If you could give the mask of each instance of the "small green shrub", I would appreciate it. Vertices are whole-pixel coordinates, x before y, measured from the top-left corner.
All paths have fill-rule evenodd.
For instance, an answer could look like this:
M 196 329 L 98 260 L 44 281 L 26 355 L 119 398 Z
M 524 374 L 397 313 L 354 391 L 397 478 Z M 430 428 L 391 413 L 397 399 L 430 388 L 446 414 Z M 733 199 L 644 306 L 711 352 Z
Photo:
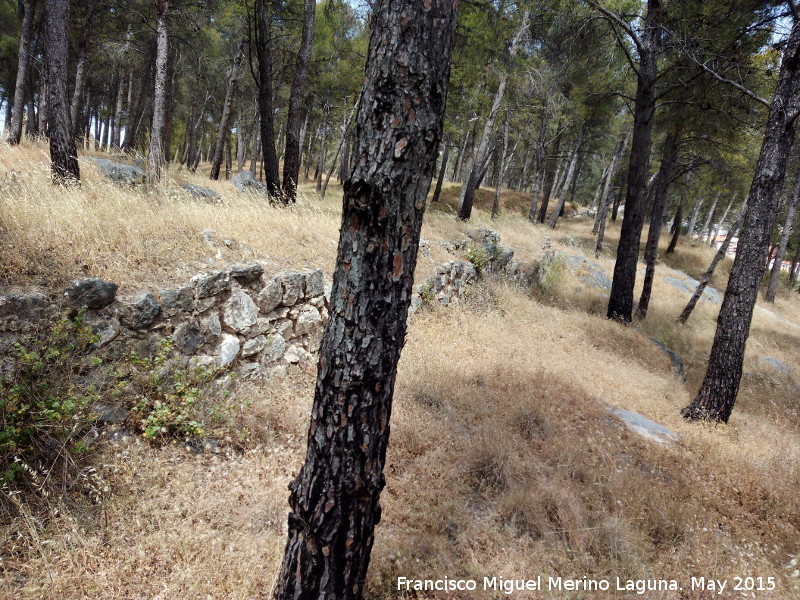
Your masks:
M 559 255 L 547 255 L 534 266 L 533 279 L 536 289 L 540 292 L 548 292 L 554 289 L 563 278 L 565 271 L 565 266 L 564 261 Z
M 472 244 L 466 246 L 462 252 L 462 257 L 466 260 L 473 264 L 477 271 L 483 271 L 495 257 L 490 254 L 484 247 Z
M 124 400 L 131 408 L 132 422 L 147 440 L 153 441 L 170 437 L 205 437 L 206 427 L 200 414 L 201 410 L 200 401 L 209 395 L 208 386 L 215 376 L 215 371 L 202 367 L 183 366 L 170 358 L 174 344 L 170 338 L 159 341 L 158 352 L 152 357 L 141 357 L 135 353 L 131 353 L 115 374 L 117 382 L 113 395 Z M 219 407 L 210 407 L 212 417 L 219 412 Z
M 68 462 L 86 449 L 77 441 L 88 425 L 90 407 L 97 399 L 96 387 L 81 385 L 80 376 L 103 362 L 92 354 L 98 338 L 84 320 L 84 311 L 80 311 L 74 318 L 61 317 L 42 325 L 36 333 L 27 335 L 13 346 L 15 351 L 11 369 L 0 382 L 0 482 L 10 482 L 33 468 L 49 471 L 59 459 Z
M 420 296 L 424 304 L 427 304 L 431 302 L 435 299 L 435 292 L 430 282 L 426 282 L 420 286 L 419 291 Z

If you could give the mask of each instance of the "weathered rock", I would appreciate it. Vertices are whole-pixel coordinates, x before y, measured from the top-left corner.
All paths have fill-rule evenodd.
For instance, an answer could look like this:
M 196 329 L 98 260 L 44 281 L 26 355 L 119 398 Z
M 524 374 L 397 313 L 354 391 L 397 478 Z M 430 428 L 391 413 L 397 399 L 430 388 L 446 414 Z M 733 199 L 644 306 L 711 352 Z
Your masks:
M 275 322 L 275 327 L 276 333 L 282 335 L 284 339 L 288 340 L 294 337 L 293 324 L 291 320 L 287 319 L 280 319 Z
M 310 353 L 300 346 L 292 345 L 286 351 L 283 357 L 288 363 L 293 364 L 304 362 L 310 362 L 313 358 Z
M 308 272 L 305 277 L 305 298 L 316 298 L 324 295 L 324 279 L 322 269 L 315 269 L 315 270 Z
M 783 362 L 771 357 L 762 357 L 761 361 L 778 371 L 782 374 L 787 375 L 789 374 L 789 367 Z
M 131 329 L 143 329 L 148 327 L 154 323 L 160 312 L 161 307 L 155 296 L 149 292 L 141 292 L 125 300 L 121 301 L 121 308 L 120 312 L 121 322 Z
M 257 263 L 248 263 L 246 264 L 234 265 L 229 268 L 230 276 L 242 284 L 247 284 L 256 280 L 262 276 L 264 272 L 263 266 Z
M 206 336 L 207 341 L 215 341 L 222 333 L 221 323 L 219 317 L 216 313 L 212 313 L 201 321 L 201 329 Z
M 86 306 L 90 309 L 100 309 L 114 302 L 118 287 L 116 283 L 96 278 L 75 281 L 71 284 L 64 293 L 69 303 L 74 306 Z
M 264 363 L 270 363 L 278 361 L 284 354 L 286 347 L 286 342 L 282 335 L 276 333 L 266 337 L 266 344 L 264 348 L 261 352 L 261 358 Z
M 216 271 L 210 273 L 194 276 L 191 280 L 195 287 L 196 296 L 200 299 L 210 297 L 230 288 L 230 281 L 228 272 L 224 271 Z
M 103 318 L 90 320 L 86 322 L 92 329 L 93 333 L 97 336 L 97 340 L 94 344 L 94 348 L 103 348 L 112 342 L 120 334 L 120 323 L 117 319 L 112 317 L 107 319 Z
M 184 183 L 180 186 L 182 190 L 189 194 L 192 198 L 202 200 L 220 201 L 221 197 L 218 193 L 210 189 L 196 185 Z
M 290 311 L 289 307 L 280 307 L 270 312 L 266 315 L 266 319 L 272 322 L 282 319 L 286 318 Z
M 181 312 L 190 312 L 195 309 L 194 302 L 194 289 L 190 286 L 186 286 L 176 289 L 164 289 L 158 290 L 159 299 L 162 307 L 162 311 L 168 316 L 173 316 Z
M 210 297 L 195 300 L 194 303 L 196 311 L 201 314 L 204 313 L 213 307 L 217 305 L 218 300 L 218 296 L 208 296 Z
M 566 255 L 559 253 L 554 255 L 562 257 L 566 265 L 575 275 L 581 282 L 590 287 L 606 291 L 610 291 L 613 283 L 600 264 L 588 260 L 584 257 L 580 255 Z
M 256 362 L 249 362 L 245 363 L 241 363 L 237 370 L 239 378 L 245 380 L 250 380 L 256 378 L 261 372 L 261 365 Z
M 430 250 L 430 241 L 424 238 L 421 238 L 419 242 L 419 252 L 424 258 L 431 259 Z
M 654 338 L 649 339 L 664 352 L 669 358 L 672 364 L 673 370 L 678 377 L 685 383 L 686 380 L 685 375 L 685 367 L 682 358 L 675 352 L 667 347 L 666 345 Z
M 230 297 L 223 307 L 223 322 L 227 327 L 236 332 L 241 332 L 246 330 L 256 323 L 259 313 L 258 308 L 255 303 L 246 292 L 240 289 L 234 289 L 231 294 Z
M 269 313 L 281 304 L 283 297 L 283 288 L 281 278 L 276 276 L 269 280 L 263 289 L 259 293 L 257 297 L 257 302 L 259 307 L 264 314 Z
M 310 332 L 320 326 L 323 321 L 319 312 L 316 308 L 309 306 L 305 306 L 300 310 L 295 323 L 295 335 L 302 335 Z
M 217 368 L 223 368 L 228 366 L 235 360 L 239 353 L 241 345 L 237 336 L 228 334 L 224 334 L 217 353 L 215 364 Z
M 305 277 L 303 273 L 295 272 L 287 272 L 282 275 L 283 291 L 283 296 L 282 303 L 287 306 L 293 306 L 299 300 L 303 298 L 305 285 Z
M 236 190 L 240 192 L 256 192 L 267 193 L 267 186 L 257 181 L 252 173 L 247 169 L 236 174 L 229 180 Z
M 264 335 L 260 335 L 245 342 L 242 349 L 242 357 L 248 357 L 260 352 L 267 346 L 267 339 Z
M 195 322 L 186 322 L 178 326 L 172 336 L 176 347 L 182 354 L 189 355 L 194 355 L 206 340 L 206 338 L 199 323 Z
M 243 335 L 249 338 L 253 338 L 263 334 L 270 330 L 272 327 L 272 322 L 268 319 L 264 317 L 258 317 L 255 324 L 245 330 L 242 331 Z
M 49 305 L 47 298 L 43 294 L 37 293 L 32 293 L 28 294 L 9 294 L 0 296 L 0 319 L 7 320 L 20 320 L 30 322 L 34 322 L 44 317 L 48 311 Z
M 128 415 L 128 411 L 121 407 L 103 404 L 96 404 L 92 407 L 96 415 L 97 420 L 102 422 L 116 424 L 124 423 Z
M 145 183 L 146 177 L 144 170 L 138 166 L 130 165 L 112 161 L 105 158 L 87 157 L 87 160 L 96 164 L 101 173 L 108 179 L 114 183 L 131 186 Z
M 622 420 L 625 425 L 630 429 L 643 437 L 650 439 L 659 443 L 665 443 L 678 441 L 678 435 L 665 427 L 649 419 L 638 413 L 619 408 L 614 408 L 609 411 Z

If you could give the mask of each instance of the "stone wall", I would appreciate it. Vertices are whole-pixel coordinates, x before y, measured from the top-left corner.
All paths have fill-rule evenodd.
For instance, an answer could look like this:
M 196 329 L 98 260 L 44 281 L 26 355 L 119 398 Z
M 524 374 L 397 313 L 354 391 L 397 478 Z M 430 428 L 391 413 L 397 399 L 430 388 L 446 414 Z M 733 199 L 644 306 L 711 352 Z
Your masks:
M 322 270 L 290 271 L 266 275 L 261 264 L 251 263 L 196 275 L 184 286 L 139 292 L 130 296 L 118 297 L 116 283 L 95 279 L 75 281 L 63 292 L 63 298 L 50 298 L 40 293 L 12 293 L 0 296 L 0 348 L 6 357 L 13 342 L 18 341 L 32 323 L 65 308 L 75 313 L 80 306 L 87 306 L 85 320 L 98 336 L 97 347 L 110 359 L 121 358 L 132 351 L 142 356 L 155 354 L 161 340 L 172 339 L 175 354 L 191 358 L 196 364 L 222 369 L 233 368 L 243 377 L 254 377 L 270 366 L 308 361 L 318 346 L 322 329 L 329 315 Z

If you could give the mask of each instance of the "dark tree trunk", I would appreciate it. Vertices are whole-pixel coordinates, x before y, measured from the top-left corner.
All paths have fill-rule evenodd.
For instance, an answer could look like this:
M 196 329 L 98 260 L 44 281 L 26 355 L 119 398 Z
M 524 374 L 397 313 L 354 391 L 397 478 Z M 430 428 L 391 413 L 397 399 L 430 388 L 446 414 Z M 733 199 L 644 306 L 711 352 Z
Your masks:
M 503 100 L 509 77 L 507 70 L 501 76 L 491 109 L 485 123 L 483 133 L 477 150 L 472 160 L 460 194 L 458 208 L 458 215 L 460 219 L 466 221 L 470 219 L 474 201 L 475 192 L 479 187 L 490 157 L 490 145 L 496 117 Z M 515 35 L 511 45 L 510 53 L 513 58 L 517 53 L 523 36 L 528 31 L 529 11 L 523 14 L 522 22 Z
M 431 202 L 434 203 L 439 201 L 440 195 L 444 180 L 451 144 L 451 137 L 448 135 L 445 140 L 445 142 L 439 174 L 434 193 Z
M 672 230 L 672 238 L 667 250 L 666 249 L 666 254 L 674 253 L 680 237 L 682 229 L 684 198 L 681 197 L 680 201 L 673 225 Z
M 796 247 L 790 270 L 789 279 L 790 287 L 796 283 L 797 279 L 797 270 L 798 262 L 800 262 L 800 231 L 798 231 L 798 235 L 796 237 Z
M 766 302 L 774 302 L 780 278 L 781 270 L 789 239 L 793 229 L 798 202 L 800 198 L 800 169 L 796 175 L 784 225 L 774 259 L 765 296 Z
M 75 139 L 72 134 L 67 87 L 68 68 L 69 0 L 47 0 L 45 5 L 46 19 L 46 45 L 48 132 L 51 160 L 52 179 L 54 184 L 80 185 L 80 176 Z
M 124 70 L 120 67 L 118 70 L 118 84 L 115 108 L 115 121 L 116 125 L 113 137 L 112 138 L 112 146 L 117 149 L 121 148 L 123 121 L 125 82 L 125 75 Z
M 618 167 L 623 156 L 630 136 L 626 135 L 620 139 L 615 149 L 612 159 L 600 197 L 598 211 L 592 233 L 598 235 L 598 241 L 596 247 L 596 257 L 602 251 L 605 226 L 610 201 L 613 189 L 613 184 Z M 602 228 L 603 234 L 599 234 Z
M 390 430 L 389 424 L 397 365 L 404 339 L 422 219 L 441 135 L 457 2 L 450 0 L 382 0 L 374 4 L 365 82 L 356 125 L 353 170 L 345 186 L 341 233 L 331 296 L 330 320 L 323 335 L 305 464 L 291 486 L 287 544 L 274 598 L 296 600 L 324 599 L 357 600 L 362 597 L 376 527 L 381 517 L 380 494 L 385 485 L 384 466 Z
M 611 217 L 611 222 L 616 222 L 620 208 L 627 192 L 627 188 L 626 186 L 628 177 L 626 172 L 620 175 L 617 195 L 616 195 L 612 204 Z
M 180 55 L 177 51 L 173 50 L 167 61 L 166 92 L 165 98 L 166 102 L 164 111 L 163 144 L 163 152 L 164 160 L 169 162 L 172 148 L 172 140 L 174 128 L 175 92 L 176 63 Z
M 732 240 L 736 234 L 741 224 L 743 214 L 745 209 L 743 208 L 735 222 L 731 227 L 723 243 L 715 255 L 709 267 L 701 280 L 691 298 L 682 312 L 677 321 L 681 324 L 685 324 L 692 313 L 696 305 L 712 277 L 718 264 L 725 256 Z
M 23 115 L 25 103 L 29 93 L 29 76 L 31 61 L 31 44 L 33 28 L 33 19 L 37 0 L 26 0 L 20 4 L 23 8 L 18 59 L 18 65 L 13 105 L 10 109 L 11 120 L 7 142 L 11 145 L 19 144 L 22 136 Z
M 632 320 L 633 298 L 641 236 L 644 220 L 644 208 L 647 198 L 647 185 L 652 139 L 653 118 L 655 111 L 655 87 L 657 75 L 657 60 L 660 44 L 662 12 L 662 0 L 648 0 L 639 60 L 636 98 L 634 112 L 634 124 L 628 175 L 628 186 L 625 204 L 625 212 L 622 225 L 607 313 L 608 318 L 628 323 Z
M 226 92 L 213 155 L 210 174 L 210 179 L 215 180 L 219 179 L 220 170 L 223 159 L 223 154 L 225 141 L 229 134 L 231 111 L 237 83 L 240 72 L 241 65 L 244 58 L 244 48 L 245 42 L 241 41 L 238 45 L 233 62 L 229 70 Z
M 273 49 L 272 38 L 273 34 L 272 19 L 273 0 L 256 0 L 255 6 L 257 29 L 256 44 L 257 48 L 259 72 L 259 105 L 261 132 L 261 143 L 264 160 L 265 179 L 269 195 L 273 197 L 278 197 L 280 192 L 280 185 L 277 154 L 275 144 L 274 120 L 273 83 Z
M 537 218 L 538 222 L 543 224 L 545 220 L 551 194 L 553 189 L 555 178 L 555 170 L 559 152 L 561 139 L 561 121 L 559 120 L 556 131 L 557 135 L 553 151 L 546 161 L 545 168 L 545 177 L 543 186 L 542 195 Z
M 82 102 L 86 80 L 86 65 L 87 55 L 88 33 L 86 33 L 80 42 L 78 48 L 76 66 L 75 85 L 71 105 L 70 118 L 73 130 L 73 134 L 77 138 L 80 133 L 79 117 L 81 113 Z
M 515 149 L 512 149 L 510 158 L 508 153 L 509 137 L 509 122 L 507 117 L 504 123 L 502 152 L 496 156 L 495 193 L 491 215 L 492 220 L 496 219 L 499 214 L 500 208 L 500 202 L 502 186 L 506 170 L 510 161 L 513 156 Z
M 664 148 L 661 165 L 655 185 L 654 198 L 644 255 L 646 266 L 642 290 L 636 315 L 640 319 L 645 319 L 648 310 L 654 278 L 659 244 L 668 201 L 669 188 L 671 184 L 678 156 L 678 148 L 680 140 L 680 131 L 678 126 L 667 134 L 664 144 Z
M 563 211 L 578 161 L 581 148 L 583 144 L 583 139 L 585 124 L 582 124 L 579 130 L 577 143 L 571 157 L 565 178 L 559 194 L 559 202 L 551 217 L 548 227 L 554 229 Z
M 169 0 L 155 0 L 157 15 L 156 25 L 157 37 L 152 122 L 151 126 L 149 154 L 147 165 L 147 186 L 157 186 L 161 181 L 164 164 L 163 141 L 165 118 L 168 49 L 167 14 L 169 6 Z
M 549 118 L 547 114 L 543 112 L 539 138 L 536 154 L 534 169 L 534 182 L 532 186 L 531 196 L 531 203 L 528 215 L 528 219 L 530 223 L 535 223 L 537 218 L 539 198 L 542 186 L 541 183 L 541 173 L 545 162 L 547 147 L 547 132 L 549 124 Z
M 688 419 L 727 422 L 734 406 L 741 378 L 745 349 L 760 282 L 764 274 L 771 233 L 794 135 L 794 122 L 800 112 L 800 21 L 795 21 L 783 52 L 779 79 L 771 105 L 764 139 L 748 199 L 736 256 L 717 322 L 717 328 L 705 377 L 697 397 L 681 413 Z
M 300 48 L 295 69 L 295 76 L 292 84 L 289 101 L 283 171 L 283 190 L 285 201 L 289 203 L 295 203 L 298 178 L 300 170 L 301 150 L 300 132 L 303 120 L 303 103 L 309 63 L 311 55 L 316 5 L 316 0 L 304 0 L 303 23 Z

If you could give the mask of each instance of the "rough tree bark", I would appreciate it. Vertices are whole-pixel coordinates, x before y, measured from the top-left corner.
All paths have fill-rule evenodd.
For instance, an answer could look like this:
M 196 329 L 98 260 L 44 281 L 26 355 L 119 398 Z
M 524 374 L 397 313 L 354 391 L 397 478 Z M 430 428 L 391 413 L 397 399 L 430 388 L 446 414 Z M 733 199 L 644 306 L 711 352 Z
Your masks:
M 633 298 L 641 235 L 644 222 L 644 209 L 647 198 L 647 182 L 652 141 L 653 119 L 656 107 L 655 90 L 657 75 L 657 60 L 660 47 L 662 12 L 662 0 L 648 0 L 641 39 L 634 37 L 639 53 L 637 85 L 634 113 L 634 124 L 628 175 L 628 185 L 625 203 L 625 208 L 607 313 L 608 318 L 628 323 L 632 320 Z
M 680 130 L 678 126 L 669 131 L 665 139 L 662 160 L 655 186 L 654 198 L 644 255 L 646 266 L 642 289 L 636 314 L 639 319 L 644 319 L 647 314 L 655 274 L 656 262 L 661 234 L 668 201 L 669 191 L 678 157 L 678 149 L 680 141 Z
M 538 209 L 537 219 L 539 223 L 544 223 L 556 176 L 555 170 L 560 147 L 562 130 L 561 129 L 561 120 L 559 120 L 556 130 L 555 146 L 552 152 L 545 162 L 545 173 L 541 199 L 541 203 Z
M 780 279 L 781 269 L 788 245 L 789 238 L 792 232 L 797 208 L 800 197 L 800 170 L 798 170 L 795 179 L 785 221 L 776 253 L 774 259 L 765 296 L 766 302 L 774 302 L 776 295 L 778 286 Z
M 289 101 L 283 171 L 283 188 L 284 198 L 287 203 L 295 203 L 297 186 L 300 171 L 301 149 L 300 132 L 303 121 L 303 103 L 309 63 L 311 55 L 316 5 L 316 0 L 304 0 L 303 23 L 300 48 L 295 69 L 295 76 L 292 84 Z
M 255 4 L 256 18 L 256 42 L 258 58 L 259 86 L 259 105 L 261 132 L 261 143 L 264 160 L 265 179 L 269 195 L 277 198 L 280 194 L 280 185 L 277 154 L 275 144 L 274 120 L 273 83 L 272 67 L 274 59 L 272 41 L 272 5 L 275 0 L 257 0 Z
M 510 152 L 508 148 L 509 142 L 509 122 L 507 118 L 504 123 L 502 152 L 497 157 L 497 169 L 495 185 L 495 193 L 491 215 L 491 219 L 495 220 L 499 214 L 502 185 L 508 168 L 516 151 L 517 143 L 516 141 Z
M 213 154 L 210 176 L 211 180 L 218 180 L 223 159 L 224 145 L 229 132 L 232 105 L 244 55 L 245 41 L 240 41 L 237 47 L 232 65 L 229 70 L 225 97 Z
M 69 0 L 47 0 L 45 5 L 46 41 L 47 118 L 52 177 L 53 183 L 63 185 L 80 185 L 80 176 L 75 139 L 72 133 L 67 86 L 68 68 Z
M 630 136 L 626 134 L 618 143 L 614 153 L 600 201 L 600 206 L 596 218 L 594 228 L 592 232 L 598 235 L 595 251 L 595 257 L 598 258 L 603 249 L 604 236 L 607 218 L 607 214 L 613 188 L 613 183 L 616 171 L 623 156 Z
M 11 145 L 19 144 L 22 136 L 22 129 L 24 108 L 29 91 L 29 75 L 31 60 L 31 44 L 33 28 L 33 19 L 37 0 L 26 0 L 21 5 L 23 10 L 18 59 L 18 66 L 13 105 L 10 110 L 11 120 L 7 142 Z
M 356 123 L 353 170 L 345 184 L 341 234 L 331 297 L 330 319 L 323 334 L 305 464 L 291 485 L 287 546 L 274 597 L 280 599 L 361 599 L 377 522 L 381 515 L 379 497 L 385 483 L 384 470 L 395 376 L 404 339 L 426 194 L 430 185 L 442 130 L 457 0 L 381 0 L 374 4 L 365 82 Z
M 146 177 L 148 186 L 154 186 L 160 183 L 165 160 L 163 153 L 163 138 L 165 118 L 168 48 L 167 15 L 169 7 L 169 0 L 155 0 L 156 10 L 156 27 L 157 37 L 153 104 L 149 151 L 146 173 Z
M 475 192 L 478 187 L 481 176 L 487 166 L 489 157 L 489 150 L 496 117 L 503 100 L 509 77 L 508 71 L 504 71 L 502 75 L 488 116 L 486 120 L 478 148 L 467 170 L 467 176 L 461 190 L 458 205 L 458 215 L 461 220 L 467 221 L 471 216 Z M 523 16 L 522 23 L 516 32 L 511 44 L 510 53 L 512 57 L 516 56 L 522 41 L 523 35 L 527 32 L 530 12 L 526 10 Z
M 794 135 L 794 125 L 800 110 L 800 19 L 794 22 L 783 52 L 779 79 L 770 108 L 764 140 L 749 194 L 736 256 L 717 322 L 717 328 L 705 377 L 697 397 L 681 412 L 686 419 L 727 422 L 735 404 L 741 378 L 745 350 L 760 282 L 764 274 L 771 233 Z

